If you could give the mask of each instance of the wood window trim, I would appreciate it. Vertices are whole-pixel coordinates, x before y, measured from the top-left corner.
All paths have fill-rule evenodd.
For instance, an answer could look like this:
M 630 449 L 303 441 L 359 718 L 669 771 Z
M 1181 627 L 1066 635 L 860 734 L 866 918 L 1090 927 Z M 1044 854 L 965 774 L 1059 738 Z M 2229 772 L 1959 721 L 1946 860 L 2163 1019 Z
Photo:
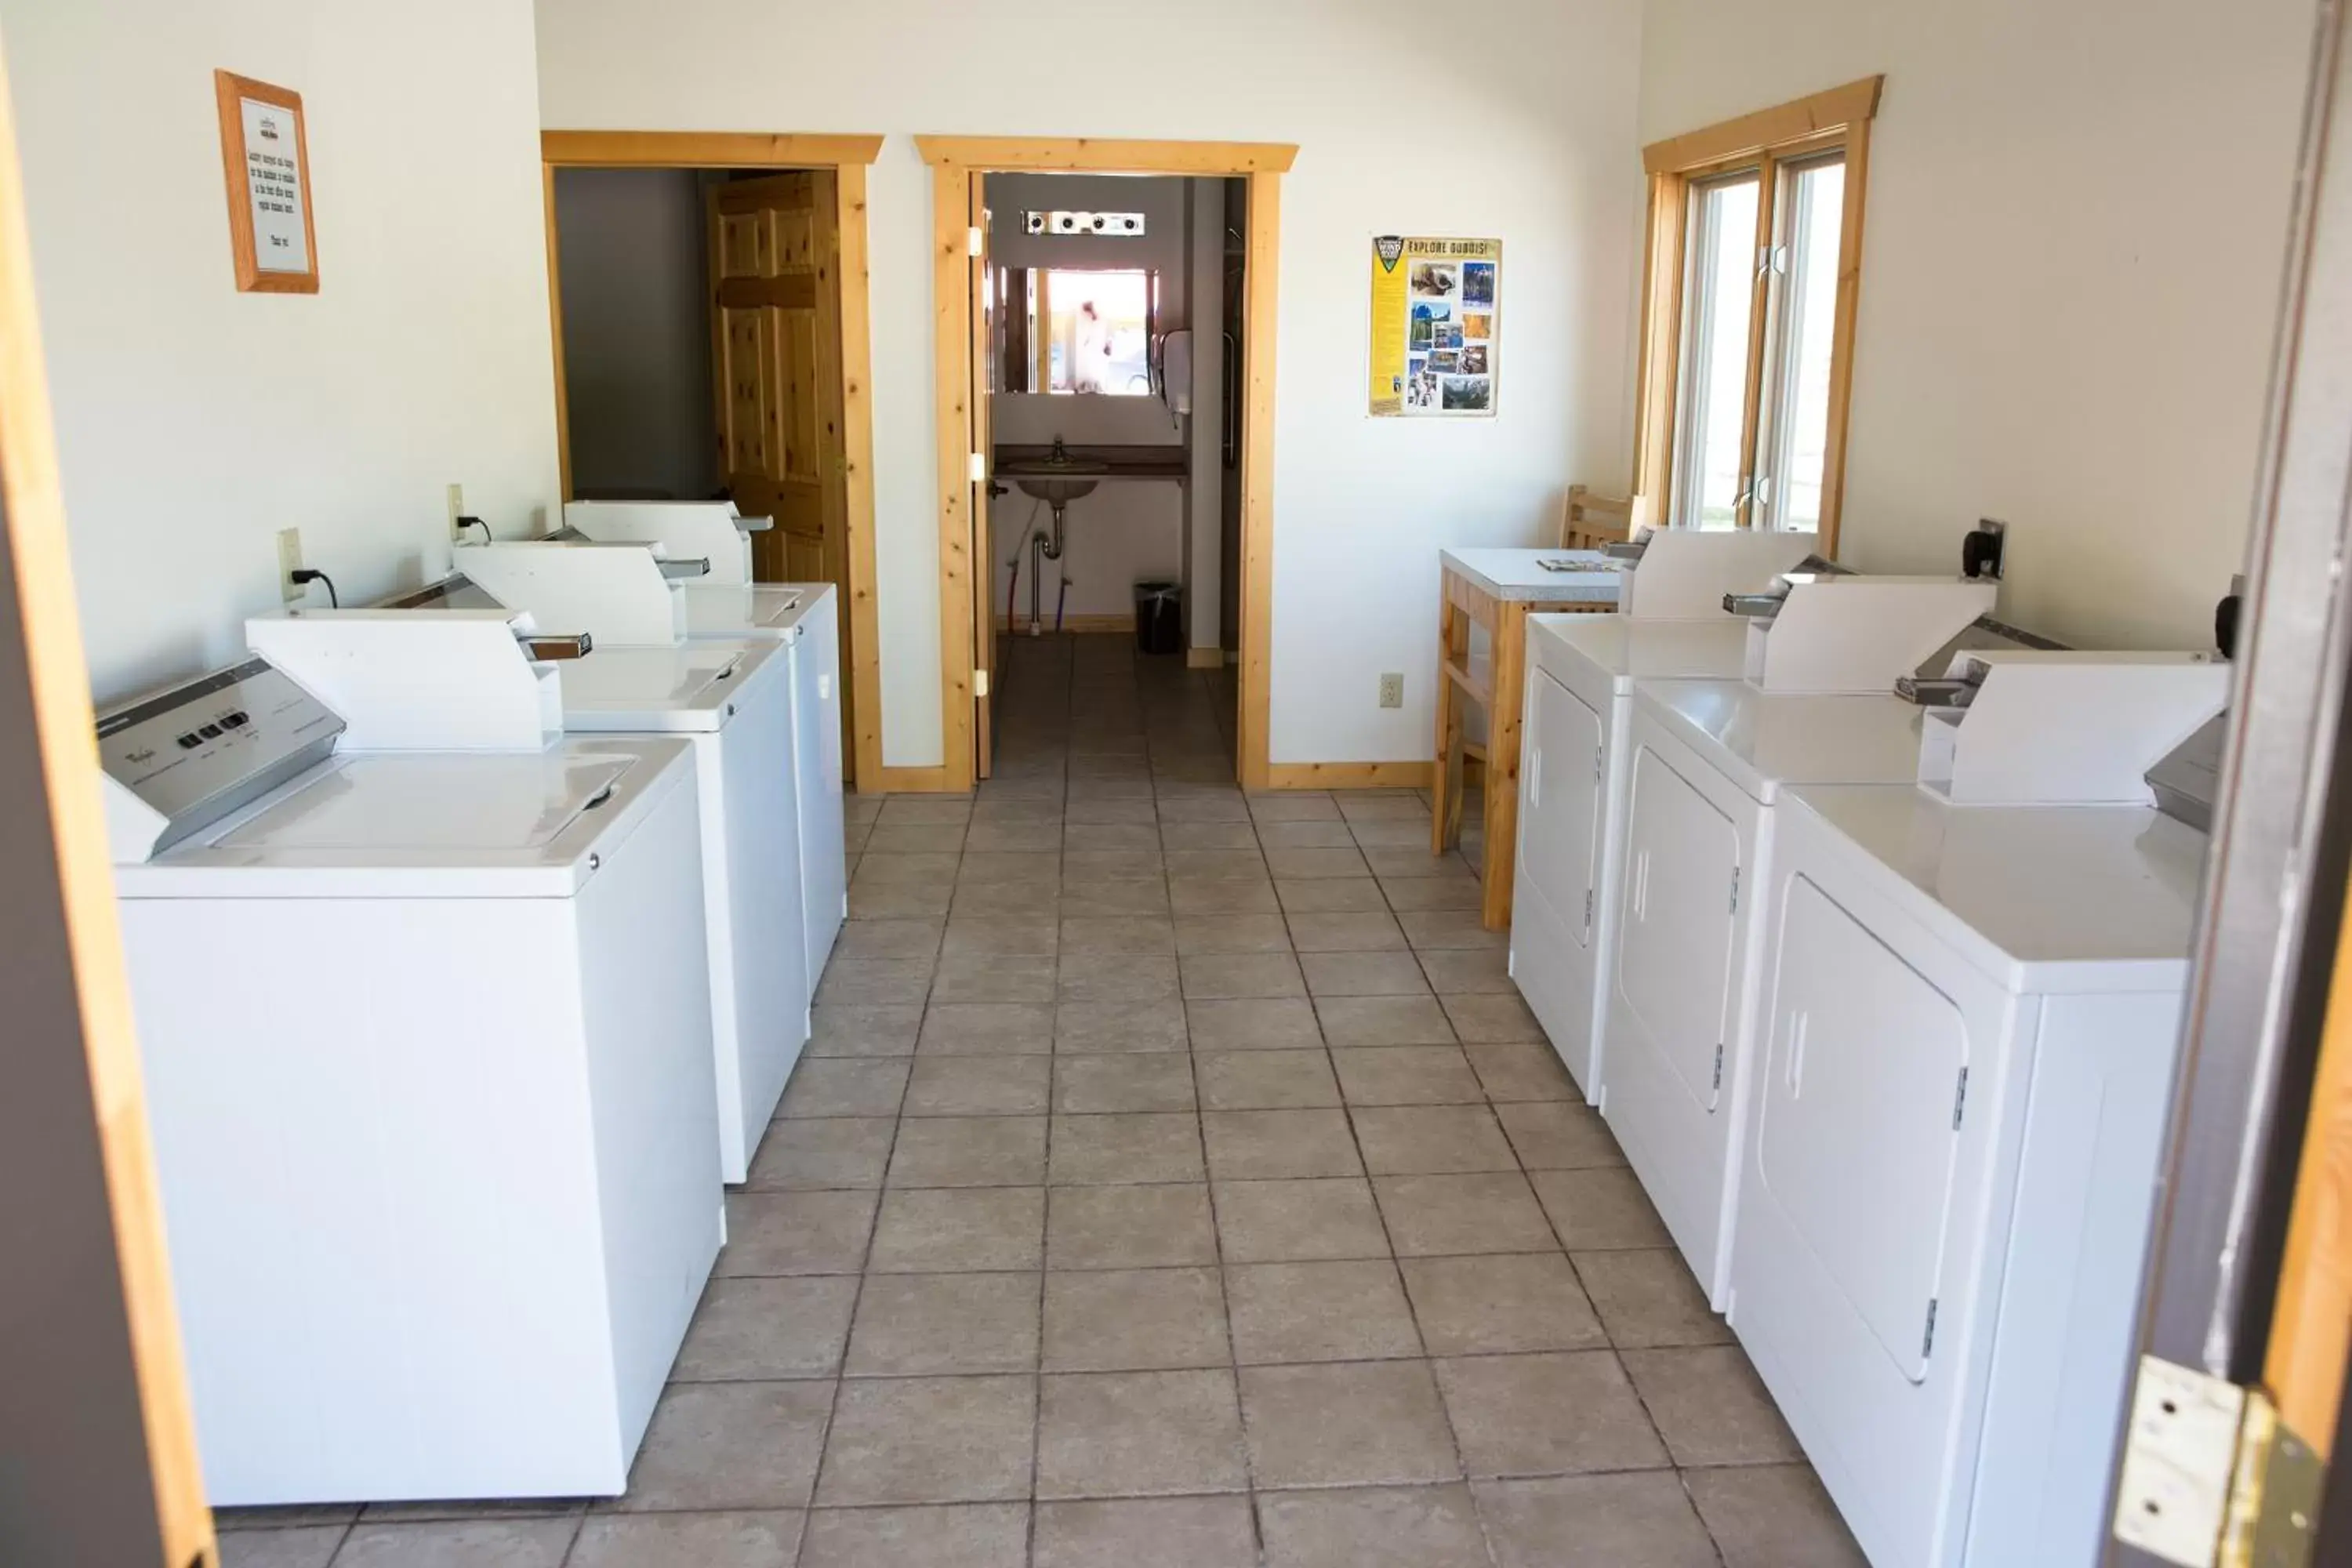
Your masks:
M 1845 162 L 1819 531 L 1823 554 L 1835 554 L 1842 515 L 1871 127 L 1882 94 L 1884 76 L 1874 76 L 1650 144 L 1643 152 L 1650 190 L 1642 276 L 1635 458 L 1636 524 L 1663 525 L 1672 516 L 1675 447 L 1683 325 L 1688 199 L 1693 184 L 1748 169 L 1759 172 L 1759 246 L 1769 244 L 1777 217 L 1775 187 L 1779 165 L 1839 151 Z M 1768 321 L 1760 276 L 1751 310 L 1741 450 L 1754 453 Z M 1746 526 L 1749 508 L 1743 500 L 1740 524 Z
M 975 181 L 990 173 L 1079 172 L 1246 178 L 1248 229 L 1244 285 L 1245 338 L 1240 395 L 1243 400 L 1240 700 L 1236 728 L 1236 771 L 1244 788 L 1302 787 L 1292 774 L 1279 777 L 1269 758 L 1274 423 L 1281 184 L 1298 150 L 1289 143 L 927 136 L 914 139 L 932 174 L 936 424 L 940 564 L 940 595 L 943 758 L 939 770 L 891 788 L 969 789 L 975 772 L 974 575 L 989 566 L 972 560 L 969 440 L 972 341 L 962 314 L 970 284 L 968 236 Z
M 566 130 L 542 132 L 542 174 L 561 497 L 572 497 L 568 406 L 562 351 L 560 251 L 555 203 L 555 170 L 565 167 L 835 169 L 837 209 L 845 483 L 847 603 L 841 607 L 848 621 L 853 725 L 849 774 L 862 789 L 898 787 L 882 763 L 877 545 L 874 488 L 870 262 L 866 174 L 884 140 L 877 136 Z

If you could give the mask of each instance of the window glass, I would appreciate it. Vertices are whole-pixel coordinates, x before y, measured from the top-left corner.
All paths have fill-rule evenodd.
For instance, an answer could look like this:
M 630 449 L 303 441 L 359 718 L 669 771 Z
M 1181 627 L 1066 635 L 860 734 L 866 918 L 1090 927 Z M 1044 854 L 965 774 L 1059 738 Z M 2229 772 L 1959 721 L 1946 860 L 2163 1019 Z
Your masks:
M 1817 530 L 1821 518 L 1845 166 L 1842 156 L 1792 166 L 1786 172 L 1775 282 L 1777 318 L 1765 419 L 1768 437 L 1762 523 L 1774 529 Z
M 1681 426 L 1676 443 L 1675 512 L 1682 526 L 1724 529 L 1735 526 L 1741 489 L 1743 422 L 1755 264 L 1759 179 L 1753 173 L 1692 187 L 1679 395 Z

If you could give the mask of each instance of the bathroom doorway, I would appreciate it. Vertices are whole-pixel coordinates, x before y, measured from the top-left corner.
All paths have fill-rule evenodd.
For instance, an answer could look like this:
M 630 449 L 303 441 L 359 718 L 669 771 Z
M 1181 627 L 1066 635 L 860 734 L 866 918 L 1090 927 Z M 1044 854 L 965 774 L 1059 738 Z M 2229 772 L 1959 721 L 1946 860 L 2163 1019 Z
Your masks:
M 998 762 L 999 700 L 1024 678 L 1050 686 L 1083 668 L 1194 671 L 1221 710 L 1222 777 L 1264 786 L 1270 607 L 1273 345 L 1279 182 L 1296 149 L 1275 145 L 917 138 L 933 169 L 940 491 L 943 715 L 950 789 L 991 776 Z M 1136 586 L 1171 581 L 1186 591 L 1167 666 L 1145 654 L 1113 661 L 1105 647 L 1041 658 L 1046 636 L 1107 630 L 1139 650 Z M 1084 704 L 1046 696 L 1024 712 L 1082 722 Z M 1225 541 L 1228 494 L 1234 540 Z
M 1036 172 L 982 176 L 985 263 L 974 376 L 992 479 L 975 510 L 976 560 L 987 563 L 992 609 L 980 628 L 979 664 L 992 686 L 974 732 L 978 776 L 992 777 L 999 757 L 1016 767 L 1046 734 L 1079 746 L 1138 741 L 1147 686 L 1155 712 L 1207 707 L 1228 683 L 1220 626 L 1226 343 L 1221 327 L 1226 226 L 1224 179 Z M 1064 700 L 1075 668 L 1101 671 L 1084 700 Z M 1186 752 L 1188 769 L 1212 763 L 1230 779 L 1232 756 Z
M 851 780 L 873 789 L 881 778 L 878 646 L 875 612 L 866 182 L 879 137 L 551 132 L 542 135 L 559 452 L 564 500 L 731 500 L 744 515 L 773 517 L 775 527 L 754 537 L 754 577 L 762 582 L 832 582 L 839 592 L 845 765 Z

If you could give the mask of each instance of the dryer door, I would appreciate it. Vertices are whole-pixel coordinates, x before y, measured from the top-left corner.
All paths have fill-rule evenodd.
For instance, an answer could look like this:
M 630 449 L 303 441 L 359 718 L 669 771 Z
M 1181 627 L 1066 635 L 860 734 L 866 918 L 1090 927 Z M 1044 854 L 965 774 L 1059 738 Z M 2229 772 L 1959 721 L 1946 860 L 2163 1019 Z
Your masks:
M 1772 1198 L 1904 1378 L 1916 1384 L 1927 1378 L 1928 1309 L 1939 1294 L 1939 1261 L 1946 1241 L 1959 1136 L 1952 1124 L 1969 1036 L 1959 1006 L 1802 875 L 1789 880 L 1758 1131 L 1758 1168 Z
M 1527 805 L 1521 830 L 1521 887 L 1536 889 L 1579 944 L 1589 945 L 1592 937 L 1600 773 L 1601 769 L 1601 725 L 1594 711 L 1549 674 L 1538 669 L 1530 679 L 1530 739 L 1525 770 Z
M 1710 1113 L 1717 1108 L 1734 941 L 1734 891 L 1739 855 L 1738 833 L 1731 820 L 1654 751 L 1643 745 L 1634 755 L 1630 795 L 1623 911 L 1618 968 L 1621 992 L 1650 1042 L 1667 1062 L 1694 1102 Z

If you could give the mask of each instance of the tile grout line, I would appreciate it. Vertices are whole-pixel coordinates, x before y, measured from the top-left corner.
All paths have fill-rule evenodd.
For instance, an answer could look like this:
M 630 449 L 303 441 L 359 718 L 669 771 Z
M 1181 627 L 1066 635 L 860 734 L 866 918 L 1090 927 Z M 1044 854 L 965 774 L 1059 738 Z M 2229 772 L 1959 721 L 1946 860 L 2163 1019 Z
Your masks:
M 801 1527 L 793 1555 L 795 1565 L 805 1559 L 819 1500 L 819 1489 L 825 1471 L 845 1384 L 848 1382 L 849 1357 L 864 1300 L 864 1291 L 882 1220 L 890 1168 L 895 1162 L 899 1131 L 903 1126 L 905 1100 L 911 1091 L 913 1072 L 910 1057 L 908 1077 L 901 1082 L 897 1110 L 894 1113 L 890 1146 L 884 1156 L 881 1181 L 869 1217 L 864 1252 L 852 1295 L 851 1311 L 843 1340 L 824 1421 L 819 1434 L 816 1458 L 802 1515 Z M 919 1011 L 918 1041 L 921 1018 L 928 1016 L 930 986 L 927 981 L 923 1007 Z

